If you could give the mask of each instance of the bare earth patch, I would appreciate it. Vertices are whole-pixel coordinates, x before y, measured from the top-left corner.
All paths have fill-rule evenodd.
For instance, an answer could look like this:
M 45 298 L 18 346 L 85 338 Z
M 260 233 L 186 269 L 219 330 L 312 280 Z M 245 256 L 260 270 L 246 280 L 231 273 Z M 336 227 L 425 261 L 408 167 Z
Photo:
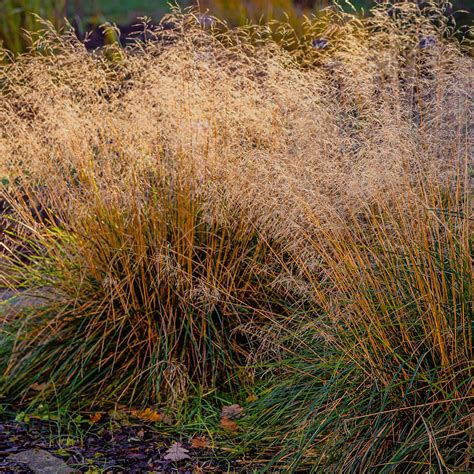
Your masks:
M 194 448 L 192 440 L 184 440 L 170 439 L 148 425 L 114 426 L 108 421 L 90 426 L 79 434 L 73 434 L 60 430 L 55 423 L 33 419 L 29 423 L 12 421 L 0 421 L 0 473 L 50 473 L 97 472 L 120 473 L 124 472 L 175 473 L 211 472 L 215 473 L 232 472 L 247 472 L 248 465 L 239 461 L 231 462 L 225 459 L 225 454 L 218 449 L 202 448 Z M 175 458 L 169 455 L 178 449 L 187 455 Z

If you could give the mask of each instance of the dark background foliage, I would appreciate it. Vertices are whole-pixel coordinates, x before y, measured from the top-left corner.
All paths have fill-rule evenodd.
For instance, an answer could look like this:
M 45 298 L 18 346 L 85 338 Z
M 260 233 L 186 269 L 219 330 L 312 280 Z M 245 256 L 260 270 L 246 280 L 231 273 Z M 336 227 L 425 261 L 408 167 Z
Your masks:
M 30 41 L 24 32 L 38 29 L 39 25 L 33 14 L 37 15 L 50 21 L 58 27 L 64 24 L 65 17 L 73 25 L 79 37 L 84 38 L 87 31 L 91 35 L 87 44 L 89 48 L 94 48 L 109 40 L 99 26 L 105 23 L 118 24 L 123 36 L 128 35 L 134 30 L 133 26 L 139 17 L 147 16 L 157 23 L 171 8 L 171 2 L 162 0 L 0 0 L 0 41 L 6 48 L 15 53 L 23 52 L 27 48 Z M 175 0 L 176 4 L 183 7 L 198 5 L 201 10 L 217 16 L 234 26 L 245 21 L 250 17 L 254 21 L 285 18 L 288 13 L 289 22 L 297 22 L 302 15 L 316 13 L 331 4 L 332 0 Z M 462 34 L 471 26 L 474 13 L 474 3 L 468 0 L 452 0 L 451 4 L 446 3 L 445 11 L 453 17 L 453 26 L 461 28 Z M 365 15 L 375 3 L 383 0 L 354 0 L 350 2 L 342 2 L 348 10 L 355 8 L 361 15 Z

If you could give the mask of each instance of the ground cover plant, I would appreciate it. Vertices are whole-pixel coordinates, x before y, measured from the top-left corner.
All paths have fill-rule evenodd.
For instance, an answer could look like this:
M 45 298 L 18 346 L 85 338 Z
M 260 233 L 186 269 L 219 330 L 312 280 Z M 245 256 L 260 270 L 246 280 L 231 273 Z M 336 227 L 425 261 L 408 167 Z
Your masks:
M 177 10 L 156 28 L 143 24 L 142 40 L 89 52 L 73 33 L 46 28 L 28 53 L 0 67 L 0 167 L 4 213 L 2 224 L 2 285 L 36 291 L 45 302 L 35 310 L 3 313 L 1 351 L 3 400 L 34 405 L 49 399 L 81 411 L 135 410 L 152 416 L 169 431 L 208 430 L 216 423 L 237 457 L 250 452 L 270 469 L 337 472 L 407 470 L 418 472 L 472 469 L 472 306 L 471 125 L 473 65 L 465 44 L 460 44 L 439 8 L 403 3 L 378 5 L 366 19 L 335 8 L 303 21 L 297 28 L 278 22 L 229 30 L 216 18 Z

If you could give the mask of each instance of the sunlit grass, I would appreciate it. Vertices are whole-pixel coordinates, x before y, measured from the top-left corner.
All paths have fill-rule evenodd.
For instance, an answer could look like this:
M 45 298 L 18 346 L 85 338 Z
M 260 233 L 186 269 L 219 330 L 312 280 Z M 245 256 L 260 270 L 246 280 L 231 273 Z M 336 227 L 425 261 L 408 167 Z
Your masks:
M 277 469 L 343 472 L 398 469 L 414 471 L 468 469 L 470 384 L 472 380 L 472 306 L 469 136 L 471 59 L 453 37 L 438 9 L 422 10 L 406 2 L 394 10 L 380 4 L 366 20 L 334 9 L 326 15 L 306 19 L 298 32 L 286 22 L 228 30 L 216 20 L 204 22 L 200 12 L 173 12 L 158 29 L 144 27 L 148 40 L 122 48 L 116 45 L 89 54 L 73 34 L 46 29 L 28 54 L 1 68 L 0 145 L 1 194 L 10 209 L 4 222 L 2 283 L 47 292 L 44 308 L 2 318 L 2 394 L 12 400 L 32 401 L 44 397 L 68 401 L 73 408 L 109 407 L 121 403 L 137 406 L 173 407 L 185 429 L 215 423 L 214 403 L 251 393 L 258 398 L 241 421 L 239 454 L 251 449 Z M 30 390 L 33 383 L 41 385 L 40 393 Z
M 183 403 L 195 385 L 202 388 L 231 387 L 238 383 L 238 367 L 245 365 L 250 347 L 246 336 L 238 330 L 244 324 L 262 324 L 277 306 L 267 289 L 270 276 L 267 268 L 269 260 L 268 246 L 242 214 L 229 211 L 217 218 L 206 212 L 195 192 L 186 183 L 161 181 L 167 178 L 150 176 L 146 179 L 140 177 L 126 190 L 127 202 L 126 208 L 107 194 L 94 196 L 86 215 L 77 216 L 73 226 L 44 228 L 32 232 L 28 238 L 35 254 L 28 263 L 10 260 L 16 275 L 10 278 L 23 286 L 50 288 L 59 301 L 49 303 L 43 312 L 33 312 L 25 316 L 16 336 L 18 343 L 5 373 L 4 390 L 25 393 L 33 380 L 47 382 L 51 394 L 60 389 L 65 397 L 89 399 L 93 393 L 97 403 L 112 400 L 143 404 L 161 401 Z
M 402 196 L 370 207 L 337 230 L 325 232 L 314 244 L 321 256 L 321 274 L 307 270 L 307 276 L 313 284 L 315 307 L 288 337 L 295 343 L 281 369 L 286 376 L 276 378 L 255 408 L 262 431 L 249 430 L 251 443 L 271 432 L 267 445 L 273 461 L 290 469 L 305 465 L 317 470 L 329 465 L 336 471 L 398 468 L 418 472 L 433 469 L 442 471 L 457 466 L 469 470 L 471 445 L 470 434 L 472 396 L 472 234 L 469 219 L 469 192 L 464 169 L 454 189 L 446 190 L 433 183 L 418 182 Z

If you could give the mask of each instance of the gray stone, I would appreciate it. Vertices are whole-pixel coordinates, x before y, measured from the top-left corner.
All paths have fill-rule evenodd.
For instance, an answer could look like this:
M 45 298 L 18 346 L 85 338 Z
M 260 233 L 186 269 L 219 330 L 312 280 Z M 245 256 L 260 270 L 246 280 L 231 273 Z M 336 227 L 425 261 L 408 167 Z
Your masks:
M 26 290 L 20 291 L 0 287 L 0 315 L 6 316 L 13 315 L 23 310 L 41 307 L 45 305 L 50 298 L 51 290 L 44 288 L 37 290 L 33 293 Z
M 44 450 L 38 449 L 32 449 L 9 455 L 7 460 L 14 462 L 25 464 L 35 473 L 40 474 L 70 474 L 78 472 L 71 468 L 61 459 L 54 456 L 50 453 Z

